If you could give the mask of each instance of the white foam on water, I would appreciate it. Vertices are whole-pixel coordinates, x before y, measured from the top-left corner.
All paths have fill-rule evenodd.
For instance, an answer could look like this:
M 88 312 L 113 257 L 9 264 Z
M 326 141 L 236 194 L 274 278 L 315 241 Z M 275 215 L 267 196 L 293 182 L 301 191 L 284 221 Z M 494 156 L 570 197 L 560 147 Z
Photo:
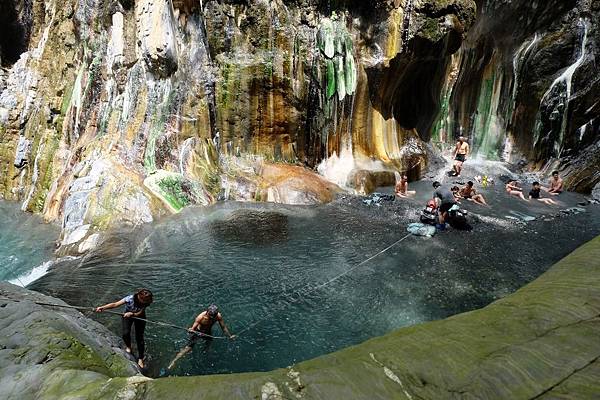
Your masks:
M 372 160 L 364 156 L 355 156 L 350 148 L 346 148 L 341 151 L 339 157 L 335 151 L 330 157 L 321 162 L 317 168 L 318 173 L 326 179 L 336 184 L 341 187 L 345 188 L 349 188 L 349 179 L 353 171 L 359 170 L 378 171 L 389 171 L 390 169 L 386 167 L 384 163 L 380 161 Z
M 54 260 L 47 261 L 36 267 L 27 273 L 19 276 L 15 278 L 8 281 L 10 283 L 21 287 L 25 287 L 44 276 L 48 273 L 48 271 L 53 264 L 58 261 L 72 260 L 78 258 L 71 256 L 67 256 Z
M 18 286 L 25 287 L 36 280 L 47 274 L 49 268 L 53 263 L 55 261 L 48 261 L 34 268 L 27 273 L 18 277 L 8 281 L 10 283 Z

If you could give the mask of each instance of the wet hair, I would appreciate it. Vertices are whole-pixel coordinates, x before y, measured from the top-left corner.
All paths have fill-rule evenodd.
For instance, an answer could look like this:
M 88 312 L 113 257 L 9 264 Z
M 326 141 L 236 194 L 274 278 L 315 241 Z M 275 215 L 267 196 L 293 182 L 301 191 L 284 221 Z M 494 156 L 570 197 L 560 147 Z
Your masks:
M 432 186 L 435 188 L 437 188 L 442 185 L 440 183 L 439 181 L 434 181 Z
M 139 304 L 148 306 L 149 305 L 153 302 L 153 295 L 151 291 L 147 289 L 143 288 L 144 289 L 139 289 L 136 293 L 134 297 L 134 301 Z
M 540 183 L 536 181 L 532 183 L 532 186 L 539 186 L 540 184 Z
M 559 171 L 553 171 L 552 173 L 553 177 L 555 175 L 559 175 Z
M 470 188 L 471 187 L 475 184 L 471 181 L 468 181 L 467 184 Z
M 212 304 L 207 307 L 207 313 L 212 317 L 216 317 L 218 314 L 218 309 L 217 305 L 213 304 Z
M 451 191 L 460 191 L 460 188 L 457 186 L 453 186 L 451 189 Z
M 509 184 L 517 181 L 513 179 L 510 179 L 507 181 L 507 184 Z
M 463 136 L 461 136 L 457 139 L 460 141 L 466 141 L 466 138 Z

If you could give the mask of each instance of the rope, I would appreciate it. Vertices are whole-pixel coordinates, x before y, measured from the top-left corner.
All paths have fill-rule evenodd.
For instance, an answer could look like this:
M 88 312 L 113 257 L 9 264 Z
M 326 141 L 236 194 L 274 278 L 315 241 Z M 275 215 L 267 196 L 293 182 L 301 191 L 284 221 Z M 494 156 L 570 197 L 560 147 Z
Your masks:
M 297 291 L 298 298 L 292 299 L 281 307 L 276 307 L 264 317 L 254 321 L 236 334 L 235 336 L 238 337 L 243 333 L 248 331 L 257 325 L 270 317 L 276 312 L 288 305 L 295 303 L 303 298 L 301 295 L 305 296 L 315 291 L 327 286 L 343 277 L 382 254 L 386 252 L 412 235 L 409 233 L 395 242 L 359 263 L 343 272 L 320 284 L 311 288 L 305 292 Z M 220 336 L 214 336 L 198 332 L 190 332 L 188 328 L 164 322 L 151 320 L 138 317 L 131 317 L 131 318 L 152 324 L 182 330 L 197 335 L 214 339 L 227 339 L 226 337 Z M 95 309 L 90 307 L 67 305 L 63 305 L 33 301 L 33 303 L 44 306 L 67 308 L 88 311 L 95 311 Z M 108 310 L 104 310 L 105 313 L 123 316 L 123 313 Z M 20 300 L 5 298 L 0 298 L 0 300 L 4 300 L 20 302 Z
M 412 235 L 409 233 L 403 237 L 377 253 L 373 255 L 356 265 L 326 281 L 316 286 L 311 288 L 307 291 L 302 293 L 299 292 L 296 294 L 301 295 L 307 295 L 328 285 L 334 282 L 353 271 L 384 253 L 386 252 Z M 257 320 L 252 323 L 245 328 L 238 332 L 237 337 L 241 336 L 242 333 L 246 332 L 265 320 L 279 310 L 276 308 L 271 312 L 267 316 Z M 285 304 L 286 305 L 292 304 L 302 299 L 302 297 L 298 295 L 297 299 L 291 299 L 290 302 Z
M 155 321 L 143 318 L 137 317 L 129 317 L 137 320 L 160 326 L 169 327 L 177 329 L 184 330 L 188 332 L 199 336 L 206 337 L 213 339 L 227 339 L 226 337 L 220 336 L 214 336 L 200 332 L 190 332 L 187 328 L 180 326 L 164 322 L 159 321 Z M 86 311 L 95 311 L 95 308 L 89 307 L 68 305 L 64 305 L 34 301 L 32 302 L 38 305 L 74 309 Z M 102 313 L 106 313 L 115 315 L 124 316 L 124 314 L 119 312 L 107 310 L 103 310 Z M 22 300 L 13 299 L 9 298 L 0 298 L 2 300 L 17 302 L 22 302 Z

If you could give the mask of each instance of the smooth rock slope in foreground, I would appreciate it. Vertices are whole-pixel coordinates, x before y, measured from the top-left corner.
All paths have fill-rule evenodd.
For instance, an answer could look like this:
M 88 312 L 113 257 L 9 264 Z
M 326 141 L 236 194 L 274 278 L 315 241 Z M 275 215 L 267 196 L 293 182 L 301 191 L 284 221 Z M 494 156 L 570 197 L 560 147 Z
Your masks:
M 135 368 L 121 357 L 107 331 L 74 312 L 50 310 L 25 302 L 18 303 L 0 302 L 0 398 L 77 398 L 196 399 L 200 398 L 221 399 L 286 399 L 291 398 L 314 399 L 338 398 L 349 399 L 444 399 L 467 398 L 492 399 L 597 398 L 600 388 L 600 239 L 596 238 L 562 260 L 544 275 L 518 292 L 483 309 L 455 316 L 444 320 L 413 326 L 341 351 L 269 373 L 257 373 L 156 379 L 145 381 L 135 375 Z M 2 283 L 0 295 L 28 300 L 49 298 Z

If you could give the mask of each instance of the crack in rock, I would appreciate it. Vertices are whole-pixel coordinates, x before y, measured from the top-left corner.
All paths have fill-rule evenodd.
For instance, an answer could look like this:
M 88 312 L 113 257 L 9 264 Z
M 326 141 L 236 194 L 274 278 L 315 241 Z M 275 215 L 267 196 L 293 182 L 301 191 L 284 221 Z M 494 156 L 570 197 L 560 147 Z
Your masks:
M 413 399 L 411 395 L 409 394 L 404 385 L 398 376 L 390 369 L 376 359 L 373 353 L 369 353 L 374 362 L 376 363 L 384 369 L 384 374 L 391 380 L 399 384 L 402 390 L 408 399 L 411 400 Z

